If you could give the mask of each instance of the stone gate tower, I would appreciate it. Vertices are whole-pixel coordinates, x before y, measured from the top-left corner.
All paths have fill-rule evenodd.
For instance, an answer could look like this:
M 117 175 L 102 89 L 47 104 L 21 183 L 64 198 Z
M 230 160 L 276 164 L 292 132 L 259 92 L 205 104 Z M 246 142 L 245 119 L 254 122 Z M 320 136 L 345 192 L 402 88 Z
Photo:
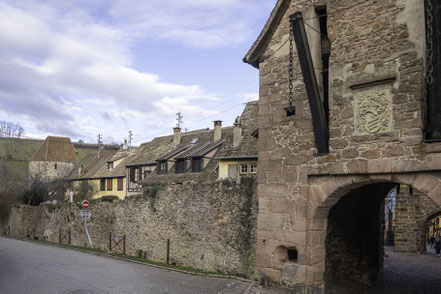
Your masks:
M 324 293 L 328 284 L 348 279 L 369 282 L 375 280 L 383 261 L 384 219 L 384 198 L 390 190 L 401 184 L 408 186 L 428 204 L 423 216 L 418 216 L 423 220 L 440 211 L 441 197 L 441 2 L 432 0 L 279 0 L 263 30 L 243 60 L 259 69 L 260 83 L 259 112 L 259 162 L 258 189 L 259 203 L 257 260 L 262 282 L 278 283 L 298 289 L 298 293 Z

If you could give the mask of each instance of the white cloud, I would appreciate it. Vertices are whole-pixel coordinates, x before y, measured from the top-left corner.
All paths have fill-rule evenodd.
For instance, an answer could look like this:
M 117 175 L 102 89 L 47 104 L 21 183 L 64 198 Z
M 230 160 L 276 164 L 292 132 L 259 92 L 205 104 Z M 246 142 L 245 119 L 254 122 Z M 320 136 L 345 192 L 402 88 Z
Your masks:
M 242 17 L 237 17 L 241 11 L 248 10 L 250 18 L 254 11 L 263 5 L 250 0 L 158 0 L 140 1 L 136 0 L 78 1 L 62 1 L 54 0 L 42 1 L 18 1 L 0 2 L 0 109 L 2 119 L 20 122 L 31 135 L 45 134 L 65 135 L 94 141 L 96 134 L 106 132 L 108 137 L 123 139 L 130 128 L 147 136 L 154 136 L 173 126 L 175 113 L 180 111 L 189 116 L 207 116 L 215 114 L 215 110 L 208 109 L 199 101 L 214 101 L 219 99 L 215 94 L 209 93 L 198 85 L 186 85 L 164 82 L 157 74 L 138 71 L 132 68 L 131 48 L 140 36 L 153 39 L 170 41 L 192 47 L 203 48 L 239 43 L 250 36 L 249 23 Z

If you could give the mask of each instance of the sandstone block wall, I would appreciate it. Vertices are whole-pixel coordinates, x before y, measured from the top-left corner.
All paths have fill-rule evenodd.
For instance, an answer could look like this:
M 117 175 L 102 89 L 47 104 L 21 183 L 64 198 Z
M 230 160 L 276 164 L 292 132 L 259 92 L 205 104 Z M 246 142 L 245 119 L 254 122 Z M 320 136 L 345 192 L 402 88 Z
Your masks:
M 135 196 L 126 200 L 113 203 L 105 202 L 91 203 L 92 216 L 88 222 L 88 227 L 94 246 L 108 250 L 109 232 L 119 236 L 126 235 L 127 254 L 134 255 L 140 250 L 146 253 L 148 259 L 166 262 L 166 241 L 170 238 L 170 262 L 210 271 L 215 271 L 252 278 L 255 276 L 256 225 L 257 207 L 256 184 L 255 179 L 242 179 L 240 183 L 227 180 L 215 183 L 185 183 L 181 185 L 168 185 L 160 189 L 153 202 L 151 198 L 144 196 Z M 59 228 L 71 229 L 73 245 L 84 245 L 84 219 L 80 217 L 80 210 L 77 204 L 65 204 L 54 210 L 50 206 L 42 204 L 38 207 L 23 206 L 13 209 L 9 222 L 12 235 L 25 236 L 27 227 L 36 227 L 36 235 L 41 240 L 45 236 L 49 241 L 58 242 Z
M 393 222 L 394 228 L 394 250 L 399 252 L 424 253 L 426 244 L 425 235 L 426 227 L 428 219 L 435 213 L 441 211 L 441 206 L 436 203 L 431 199 L 427 197 L 417 190 L 413 189 L 409 186 L 401 185 L 399 193 L 396 198 L 396 203 L 395 214 Z

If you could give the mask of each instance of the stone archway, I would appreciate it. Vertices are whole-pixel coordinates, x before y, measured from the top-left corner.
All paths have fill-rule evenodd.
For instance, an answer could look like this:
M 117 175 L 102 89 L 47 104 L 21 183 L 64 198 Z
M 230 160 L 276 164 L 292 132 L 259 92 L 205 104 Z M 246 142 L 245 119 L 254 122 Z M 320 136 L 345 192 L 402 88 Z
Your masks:
M 428 226 L 428 222 L 432 219 L 436 217 L 441 215 L 441 208 L 436 208 L 438 209 L 435 209 L 429 213 L 424 217 L 423 221 L 420 222 L 420 227 L 419 225 L 420 233 L 420 241 L 421 239 L 420 246 L 420 252 L 422 253 L 426 252 L 426 248 L 427 240 L 426 231 Z
M 308 257 L 310 270 L 316 273 L 316 284 L 321 279 L 323 285 L 325 283 L 328 264 L 327 263 L 328 252 L 327 247 L 327 241 L 329 225 L 333 225 L 329 222 L 329 216 L 332 215 L 332 209 L 336 207 L 337 203 L 346 196 L 369 187 L 386 187 L 383 196 L 385 197 L 389 189 L 398 184 L 403 184 L 411 186 L 423 194 L 437 205 L 441 207 L 441 180 L 440 173 L 421 172 L 415 173 L 362 175 L 316 176 L 309 176 L 308 200 L 311 206 L 309 215 L 310 221 L 308 231 L 308 240 L 315 240 L 310 244 L 306 253 Z M 370 270 L 367 270 L 365 278 L 359 275 L 360 280 L 365 281 L 376 277 Z

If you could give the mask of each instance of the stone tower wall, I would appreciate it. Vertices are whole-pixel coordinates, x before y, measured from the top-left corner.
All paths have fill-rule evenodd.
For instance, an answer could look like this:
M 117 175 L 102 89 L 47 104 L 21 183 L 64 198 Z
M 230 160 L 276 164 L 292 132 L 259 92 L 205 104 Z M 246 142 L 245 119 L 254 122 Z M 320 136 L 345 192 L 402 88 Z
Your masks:
M 439 205 L 441 201 L 440 171 L 441 167 L 441 143 L 424 143 L 426 116 L 425 85 L 425 30 L 423 1 L 397 0 L 371 1 L 320 1 L 292 0 L 279 25 L 271 29 L 274 33 L 259 63 L 260 86 L 259 109 L 259 163 L 258 186 L 259 205 L 258 228 L 258 264 L 262 281 L 285 284 L 297 288 L 301 291 L 323 291 L 326 253 L 325 245 L 327 221 L 330 208 L 343 196 L 359 185 L 369 183 L 392 182 L 412 185 Z M 288 105 L 289 59 L 287 40 L 290 32 L 289 15 L 299 11 L 303 11 L 312 52 L 316 52 L 318 23 L 315 7 L 327 4 L 327 26 L 331 47 L 329 74 L 329 110 L 330 151 L 328 155 L 317 156 L 312 118 L 295 47 L 293 52 L 294 64 L 294 97 L 295 115 L 287 116 L 284 108 Z M 279 252 L 284 248 L 295 248 L 299 253 L 295 263 L 289 263 Z

